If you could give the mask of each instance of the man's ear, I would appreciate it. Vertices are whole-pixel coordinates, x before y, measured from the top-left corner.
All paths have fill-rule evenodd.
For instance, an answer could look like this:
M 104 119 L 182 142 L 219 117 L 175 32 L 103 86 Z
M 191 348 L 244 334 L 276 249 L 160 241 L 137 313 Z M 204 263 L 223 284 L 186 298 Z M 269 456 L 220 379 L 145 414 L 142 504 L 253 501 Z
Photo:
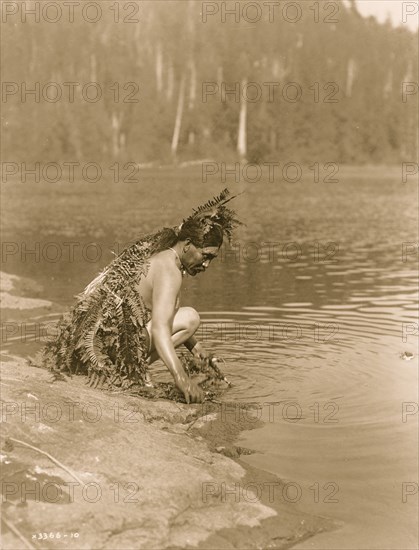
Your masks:
M 188 238 L 186 239 L 185 240 L 185 244 L 183 246 L 183 250 L 185 251 L 189 250 L 191 244 L 191 240 Z

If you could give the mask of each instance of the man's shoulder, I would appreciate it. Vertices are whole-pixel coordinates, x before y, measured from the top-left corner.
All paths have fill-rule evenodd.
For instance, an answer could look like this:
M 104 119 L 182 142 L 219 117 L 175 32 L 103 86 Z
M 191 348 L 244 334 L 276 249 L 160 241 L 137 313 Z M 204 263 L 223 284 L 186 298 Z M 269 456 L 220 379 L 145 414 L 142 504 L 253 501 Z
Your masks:
M 177 279 L 181 280 L 182 278 L 181 273 L 176 264 L 173 260 L 173 256 L 170 252 L 170 250 L 165 250 L 156 254 L 150 258 L 150 273 L 152 276 L 159 275 L 177 280 Z

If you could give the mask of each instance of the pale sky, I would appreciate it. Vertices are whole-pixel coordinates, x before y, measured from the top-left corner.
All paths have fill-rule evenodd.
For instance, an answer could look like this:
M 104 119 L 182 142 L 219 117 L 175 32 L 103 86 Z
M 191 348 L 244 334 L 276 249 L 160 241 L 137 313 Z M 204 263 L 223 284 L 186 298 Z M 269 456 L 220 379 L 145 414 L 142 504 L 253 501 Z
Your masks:
M 385 21 L 389 14 L 394 26 L 406 25 L 413 30 L 417 30 L 419 25 L 419 0 L 356 0 L 356 2 L 359 12 L 364 16 L 374 15 L 380 22 Z M 405 20 L 403 23 L 403 15 Z M 414 14 L 411 12 L 417 12 Z

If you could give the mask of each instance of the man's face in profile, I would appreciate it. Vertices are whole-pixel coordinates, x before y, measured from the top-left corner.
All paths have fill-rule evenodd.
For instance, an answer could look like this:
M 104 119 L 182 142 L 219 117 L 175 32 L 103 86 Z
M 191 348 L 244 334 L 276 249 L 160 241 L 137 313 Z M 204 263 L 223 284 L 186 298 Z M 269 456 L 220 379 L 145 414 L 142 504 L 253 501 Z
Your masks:
M 188 248 L 182 258 L 183 264 L 188 274 L 195 277 L 197 274 L 206 270 L 209 266 L 212 260 L 217 257 L 219 251 L 219 247 L 213 246 L 205 247 L 201 248 L 197 247 L 191 243 L 189 243 Z

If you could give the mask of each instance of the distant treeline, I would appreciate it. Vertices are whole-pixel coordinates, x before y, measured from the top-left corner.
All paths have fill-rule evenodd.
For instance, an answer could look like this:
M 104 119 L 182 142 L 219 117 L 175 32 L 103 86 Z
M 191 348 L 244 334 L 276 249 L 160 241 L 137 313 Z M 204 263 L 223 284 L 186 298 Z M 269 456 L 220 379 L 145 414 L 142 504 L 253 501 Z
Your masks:
M 208 158 L 231 160 L 241 157 L 252 163 L 267 160 L 355 163 L 389 163 L 415 160 L 417 150 L 418 60 L 417 33 L 360 16 L 353 1 L 350 7 L 339 0 L 328 2 L 202 2 L 194 0 L 164 1 L 149 2 L 101 2 L 73 3 L 39 2 L 5 3 L 16 7 L 5 13 L 3 5 L 2 104 L 2 160 L 14 162 L 87 161 L 102 162 L 167 162 Z

